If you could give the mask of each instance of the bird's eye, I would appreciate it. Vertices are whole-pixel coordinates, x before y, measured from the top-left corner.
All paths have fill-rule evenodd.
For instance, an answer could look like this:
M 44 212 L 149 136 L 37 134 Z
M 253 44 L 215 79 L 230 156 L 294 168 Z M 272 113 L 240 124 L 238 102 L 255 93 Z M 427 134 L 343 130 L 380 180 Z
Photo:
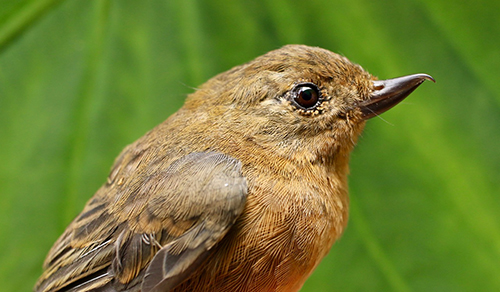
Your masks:
M 294 90 L 293 95 L 293 99 L 297 105 L 304 109 L 311 109 L 315 107 L 319 103 L 320 95 L 317 87 L 313 84 L 308 83 L 306 84 L 298 85 Z

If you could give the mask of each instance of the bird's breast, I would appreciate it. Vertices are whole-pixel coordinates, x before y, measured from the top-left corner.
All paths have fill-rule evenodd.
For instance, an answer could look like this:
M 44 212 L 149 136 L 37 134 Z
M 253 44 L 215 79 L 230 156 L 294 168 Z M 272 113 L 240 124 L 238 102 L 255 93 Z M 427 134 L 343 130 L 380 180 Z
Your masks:
M 209 283 L 208 287 L 215 287 L 211 291 L 298 291 L 305 281 L 329 250 L 334 242 L 341 234 L 346 224 L 348 203 L 346 187 L 343 182 L 333 177 L 327 177 L 310 179 L 306 178 L 276 177 L 250 174 L 248 178 L 249 192 L 245 210 L 235 225 L 217 247 L 201 275 L 202 282 Z

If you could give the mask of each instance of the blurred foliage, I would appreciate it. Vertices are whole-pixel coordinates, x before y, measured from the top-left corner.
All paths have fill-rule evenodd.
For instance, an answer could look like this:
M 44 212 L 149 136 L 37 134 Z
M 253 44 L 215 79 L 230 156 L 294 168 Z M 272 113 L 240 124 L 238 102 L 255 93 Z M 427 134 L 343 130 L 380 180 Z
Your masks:
M 124 146 L 132 142 L 180 107 L 186 95 L 213 75 L 288 43 L 299 43 L 320 46 L 345 55 L 379 77 L 386 78 L 424 71 L 434 76 L 438 83 L 426 83 L 406 101 L 380 118 L 370 121 L 352 156 L 350 183 L 351 193 L 351 218 L 347 231 L 305 285 L 303 291 L 500 291 L 500 154 L 500 85 L 500 32 L 500 1 L 403 0 L 381 1 L 358 0 L 324 1 L 317 0 L 301 1 L 270 0 L 266 1 L 199 1 L 1 0 L 0 7 L 0 291 L 29 291 L 40 273 L 43 260 L 51 245 L 105 179 L 113 160 Z

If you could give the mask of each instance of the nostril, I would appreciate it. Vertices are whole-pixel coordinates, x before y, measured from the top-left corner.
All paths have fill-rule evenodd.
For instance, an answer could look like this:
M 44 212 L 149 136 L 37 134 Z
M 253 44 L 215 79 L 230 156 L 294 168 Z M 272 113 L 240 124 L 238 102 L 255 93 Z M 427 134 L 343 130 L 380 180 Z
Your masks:
M 376 85 L 374 86 L 374 90 L 382 90 L 385 86 L 382 84 L 378 85 Z

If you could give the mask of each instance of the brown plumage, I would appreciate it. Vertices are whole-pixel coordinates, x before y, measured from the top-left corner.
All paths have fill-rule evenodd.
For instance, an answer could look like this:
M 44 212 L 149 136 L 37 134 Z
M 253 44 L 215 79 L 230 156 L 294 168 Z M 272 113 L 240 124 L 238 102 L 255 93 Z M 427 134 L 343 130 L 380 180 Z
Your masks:
M 87 204 L 82 212 L 68 227 L 51 249 L 44 264 L 44 272 L 34 288 L 38 291 L 297 291 L 342 233 L 347 223 L 348 211 L 347 180 L 349 155 L 367 119 L 383 112 L 398 103 L 430 76 L 419 74 L 379 82 L 360 67 L 343 57 L 323 49 L 290 44 L 212 78 L 187 98 L 184 106 L 164 122 L 124 149 L 115 162 L 107 181 Z

